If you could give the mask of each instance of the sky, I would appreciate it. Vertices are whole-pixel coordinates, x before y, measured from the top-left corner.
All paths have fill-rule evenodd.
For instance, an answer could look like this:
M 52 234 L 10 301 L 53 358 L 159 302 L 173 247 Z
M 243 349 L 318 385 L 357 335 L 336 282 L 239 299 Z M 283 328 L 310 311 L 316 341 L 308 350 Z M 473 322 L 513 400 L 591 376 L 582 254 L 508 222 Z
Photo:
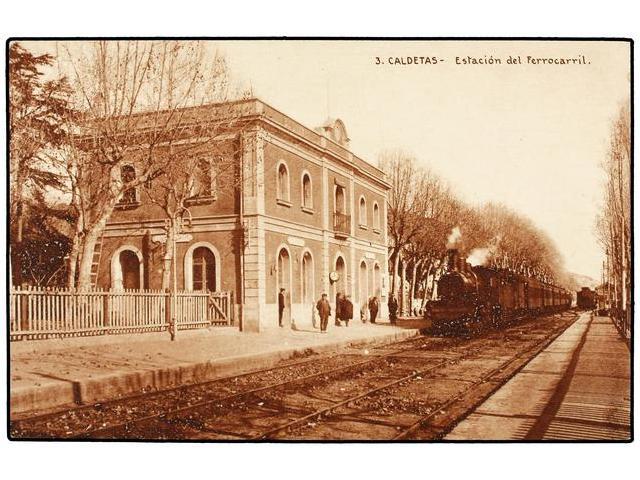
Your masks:
M 463 199 L 474 205 L 489 201 L 501 202 L 527 216 L 548 233 L 558 246 L 568 270 L 600 279 L 603 255 L 594 234 L 594 222 L 600 206 L 604 176 L 600 164 L 606 154 L 611 123 L 622 103 L 629 101 L 630 77 L 628 44 L 616 42 L 401 42 L 395 41 L 319 42 L 223 42 L 219 47 L 226 53 L 231 71 L 239 78 L 250 79 L 254 94 L 307 126 L 318 126 L 328 115 L 342 119 L 347 127 L 353 152 L 374 164 L 381 150 L 401 147 L 446 179 Z M 574 58 L 584 56 L 585 65 L 527 64 L 527 58 Z M 389 59 L 413 57 L 437 57 L 439 63 L 403 65 L 389 64 Z M 501 58 L 502 64 L 455 64 L 468 56 Z M 509 55 L 521 58 L 522 64 L 506 64 Z M 376 56 L 386 63 L 376 65 Z
M 400 148 L 414 155 L 420 163 L 441 175 L 464 201 L 476 206 L 488 201 L 500 202 L 529 217 L 555 241 L 569 271 L 600 278 L 603 255 L 594 234 L 594 224 L 601 200 L 604 174 L 599 164 L 606 155 L 610 126 L 621 105 L 629 100 L 630 80 L 629 45 L 622 42 L 593 42 L 543 41 L 520 42 L 420 41 L 214 41 L 207 48 L 224 52 L 235 82 L 251 88 L 254 95 L 312 129 L 330 116 L 344 120 L 351 142 L 351 150 L 374 165 L 381 150 Z M 585 64 L 530 64 L 527 59 L 580 59 Z M 470 57 L 486 63 L 461 63 Z M 523 63 L 507 64 L 510 55 Z M 489 59 L 500 59 L 502 63 L 486 64 Z M 48 47 L 42 44 L 34 46 L 41 51 Z

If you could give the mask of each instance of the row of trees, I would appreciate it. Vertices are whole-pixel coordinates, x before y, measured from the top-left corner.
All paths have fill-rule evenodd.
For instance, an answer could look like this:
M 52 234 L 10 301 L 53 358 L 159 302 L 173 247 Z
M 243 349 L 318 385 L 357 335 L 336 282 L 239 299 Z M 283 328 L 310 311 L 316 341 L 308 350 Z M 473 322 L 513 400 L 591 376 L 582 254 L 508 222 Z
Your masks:
M 630 330 L 632 293 L 631 264 L 632 260 L 631 249 L 632 226 L 631 221 L 631 136 L 631 120 L 629 106 L 625 105 L 620 110 L 612 125 L 610 143 L 607 156 L 602 163 L 605 174 L 604 203 L 596 221 L 596 232 L 606 257 L 603 267 L 605 278 L 602 287 L 606 293 L 608 306 L 614 319 L 625 327 L 626 332 Z
M 26 281 L 39 284 L 60 283 L 59 274 L 66 270 L 65 282 L 68 287 L 86 288 L 90 286 L 94 251 L 108 219 L 119 204 L 139 188 L 165 213 L 167 240 L 164 244 L 163 288 L 169 287 L 173 239 L 185 214 L 187 199 L 211 193 L 211 172 L 221 175 L 234 169 L 235 156 L 218 154 L 219 138 L 229 131 L 232 120 L 223 123 L 203 122 L 194 108 L 244 94 L 231 90 L 225 58 L 217 54 L 212 55 L 198 41 L 100 41 L 87 44 L 63 45 L 56 55 L 35 55 L 14 41 L 9 48 L 10 140 L 10 211 L 12 279 L 15 285 Z M 29 242 L 41 241 L 40 249 L 25 241 L 25 223 L 30 225 Z M 45 253 L 51 256 L 47 266 L 37 258 Z M 48 219 L 43 224 L 35 223 L 39 216 Z
M 437 174 L 420 165 L 416 158 L 404 151 L 384 151 L 379 158 L 379 165 L 386 173 L 391 186 L 388 204 L 388 223 L 391 282 L 391 290 L 399 300 L 405 314 L 413 305 L 414 299 L 419 298 L 423 308 L 426 301 L 437 294 L 434 283 L 444 269 L 447 248 L 457 248 L 474 265 L 483 265 L 535 276 L 546 281 L 563 283 L 566 279 L 560 254 L 551 239 L 528 219 L 503 205 L 490 203 L 477 207 L 466 205 Z

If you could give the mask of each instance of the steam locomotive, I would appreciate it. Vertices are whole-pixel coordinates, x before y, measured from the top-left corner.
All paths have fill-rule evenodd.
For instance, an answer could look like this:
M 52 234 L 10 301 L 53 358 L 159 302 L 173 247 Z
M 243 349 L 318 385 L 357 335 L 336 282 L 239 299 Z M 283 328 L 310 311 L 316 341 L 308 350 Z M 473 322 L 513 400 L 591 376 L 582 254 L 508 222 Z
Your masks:
M 578 309 L 591 310 L 595 309 L 597 305 L 597 296 L 596 292 L 588 287 L 582 287 L 580 291 L 577 292 L 576 298 L 576 302 Z
M 461 257 L 456 249 L 448 249 L 445 273 L 441 276 L 437 284 L 439 299 L 428 303 L 425 308 L 424 318 L 430 323 L 430 330 L 434 333 L 461 333 L 489 328 L 497 328 L 521 316 L 557 312 L 570 308 L 572 296 L 570 292 L 559 286 L 544 282 L 534 277 L 518 274 L 505 270 L 492 269 L 482 266 L 472 266 Z

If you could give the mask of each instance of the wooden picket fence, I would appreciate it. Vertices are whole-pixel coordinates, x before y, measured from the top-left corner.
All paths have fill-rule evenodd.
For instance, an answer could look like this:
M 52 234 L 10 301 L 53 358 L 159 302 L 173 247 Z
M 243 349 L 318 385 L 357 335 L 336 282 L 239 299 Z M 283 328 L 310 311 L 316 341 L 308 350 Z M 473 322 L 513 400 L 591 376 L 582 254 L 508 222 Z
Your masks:
M 205 328 L 214 325 L 231 325 L 233 321 L 233 292 L 189 292 L 183 291 L 175 293 L 155 290 L 104 290 L 100 289 L 82 290 L 53 289 L 29 287 L 12 287 L 10 291 L 10 340 L 15 340 L 143 332 L 167 330 L 170 321 L 174 316 L 179 330 Z

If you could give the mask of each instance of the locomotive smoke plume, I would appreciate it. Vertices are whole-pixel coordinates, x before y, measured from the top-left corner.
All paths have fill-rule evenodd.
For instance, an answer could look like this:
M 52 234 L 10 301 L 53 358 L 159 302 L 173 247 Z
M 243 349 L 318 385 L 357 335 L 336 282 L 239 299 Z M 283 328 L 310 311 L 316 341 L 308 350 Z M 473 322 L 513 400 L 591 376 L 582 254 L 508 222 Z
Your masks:
M 460 229 L 457 225 L 452 230 L 448 237 L 446 247 L 447 249 L 451 249 L 456 248 L 456 246 L 462 237 Z
M 495 254 L 496 248 L 496 244 L 500 239 L 493 241 L 489 247 L 477 248 L 473 249 L 469 254 L 467 258 L 467 262 L 471 264 L 472 266 L 485 265 L 493 254 Z
M 476 266 L 485 264 L 489 258 L 491 252 L 490 248 L 476 248 L 471 251 L 467 258 L 467 262 L 471 264 L 471 266 Z

